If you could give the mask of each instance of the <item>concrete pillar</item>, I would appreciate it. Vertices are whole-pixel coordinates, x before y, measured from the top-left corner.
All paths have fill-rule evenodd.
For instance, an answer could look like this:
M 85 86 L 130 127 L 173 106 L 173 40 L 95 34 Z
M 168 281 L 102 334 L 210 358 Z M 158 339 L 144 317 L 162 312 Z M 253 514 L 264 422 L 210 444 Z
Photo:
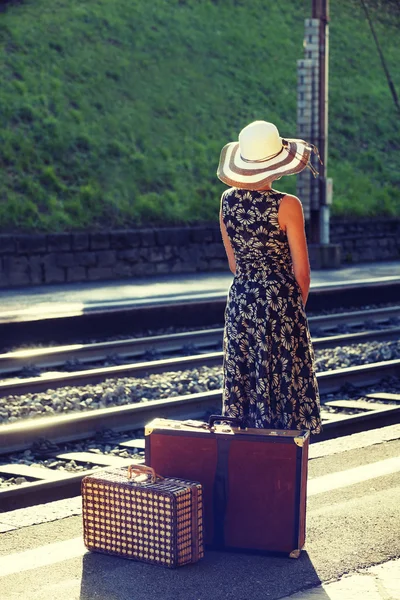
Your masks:
M 305 19 L 305 37 L 304 41 L 305 55 L 306 59 L 311 62 L 312 78 L 311 86 L 312 90 L 312 100 L 311 105 L 312 109 L 311 128 L 311 136 L 309 141 L 318 146 L 319 126 L 320 121 L 319 108 L 319 91 L 318 87 L 319 71 L 319 50 L 320 28 L 320 23 L 319 19 Z M 319 182 L 311 174 L 311 189 L 310 206 L 311 210 L 318 210 L 320 205 L 319 188 Z M 319 172 L 319 162 L 316 155 L 312 154 L 311 163 Z
M 311 141 L 313 133 L 312 120 L 313 80 L 313 61 L 309 59 L 297 60 L 297 137 L 307 141 Z M 309 169 L 304 169 L 297 177 L 296 181 L 297 185 L 297 195 L 302 201 L 305 218 L 307 222 L 310 218 L 312 174 Z
M 325 176 L 315 178 L 309 169 L 304 169 L 297 177 L 297 194 L 302 201 L 307 229 L 311 234 L 308 241 L 310 260 L 312 268 L 334 268 L 340 266 L 340 247 L 336 244 L 330 244 L 329 234 L 330 202 L 331 194 L 325 194 L 321 186 L 331 185 L 331 180 L 326 179 L 326 169 L 322 173 L 320 163 L 317 155 L 313 153 L 311 157 L 311 163 L 318 172 Z M 305 19 L 305 32 L 304 43 L 305 59 L 297 61 L 297 136 L 319 147 L 320 133 L 320 100 L 319 96 L 320 42 L 322 38 L 321 27 L 321 19 Z M 326 62 L 321 66 L 327 70 L 327 56 Z M 324 147 L 325 154 L 328 149 Z

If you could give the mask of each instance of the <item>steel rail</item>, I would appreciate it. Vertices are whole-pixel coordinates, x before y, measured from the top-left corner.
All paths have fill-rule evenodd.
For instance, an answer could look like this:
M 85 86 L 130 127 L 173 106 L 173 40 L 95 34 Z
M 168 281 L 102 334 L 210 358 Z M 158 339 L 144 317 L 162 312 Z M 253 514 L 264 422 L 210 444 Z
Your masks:
M 45 368 L 57 367 L 69 360 L 78 360 L 82 363 L 88 363 L 98 360 L 106 360 L 108 356 L 117 355 L 122 358 L 126 358 L 143 355 L 151 349 L 168 352 L 181 351 L 185 345 L 201 349 L 210 347 L 222 342 L 223 328 L 214 328 L 205 330 L 181 332 L 177 333 L 86 344 L 77 344 L 55 347 L 26 349 L 0 354 L 0 375 L 17 372 L 25 366 L 34 364 L 38 367 Z M 400 317 L 400 306 L 318 316 L 311 316 L 308 320 L 311 332 L 315 331 L 334 330 L 343 325 L 362 325 L 366 323 L 387 323 L 394 319 Z M 370 333 L 380 339 L 387 339 L 383 333 L 376 331 Z M 364 336 L 368 340 L 368 334 L 359 334 L 361 340 Z M 327 340 L 326 344 L 319 347 L 332 347 Z M 354 340 L 358 339 L 354 333 Z
M 69 360 L 77 359 L 82 363 L 89 363 L 98 360 L 106 360 L 108 356 L 117 355 L 123 358 L 141 356 L 150 350 L 163 351 L 169 353 L 182 350 L 186 346 L 204 349 L 222 342 L 223 328 L 213 328 L 207 330 L 180 332 L 171 334 L 133 338 L 86 344 L 78 344 L 56 347 L 30 349 L 15 351 L 0 355 L 0 375 L 18 371 L 24 366 L 35 364 L 36 367 L 44 368 L 57 367 Z
M 201 366 L 213 367 L 223 363 L 223 351 L 198 354 L 196 355 L 130 363 L 115 366 L 101 367 L 72 372 L 45 372 L 41 375 L 36 377 L 5 379 L 0 382 L 0 397 L 17 394 L 32 393 L 73 385 L 85 385 L 97 383 L 110 378 L 130 376 L 135 377 L 146 376 L 152 373 L 159 373 L 194 368 Z M 374 340 L 400 340 L 400 328 L 393 328 L 385 330 L 378 330 L 370 332 L 360 332 L 314 339 L 313 344 L 315 349 L 321 349 L 342 346 Z M 207 333 L 200 332 L 198 343 L 193 344 L 199 348 L 203 348 L 210 343 L 214 345 L 218 339 L 222 345 L 222 330 L 214 329 Z M 189 331 L 175 336 L 171 342 L 170 348 L 176 350 L 179 346 L 179 340 L 189 340 Z M 154 336 L 153 341 L 159 340 L 164 349 L 168 347 L 168 337 L 174 336 Z M 139 339 L 139 348 L 145 340 Z
M 322 315 L 317 315 L 309 317 L 308 320 L 311 330 L 315 330 L 319 329 L 326 330 L 330 330 L 343 325 L 355 326 L 359 326 L 369 322 L 380 323 L 386 323 L 393 319 L 399 318 L 400 314 L 400 306 L 393 306 L 370 309 L 367 309 Z
M 371 342 L 372 341 L 396 341 L 400 340 L 400 327 L 392 327 L 386 329 L 362 331 L 360 332 L 337 335 L 332 335 L 324 337 L 318 337 L 312 340 L 313 345 L 315 349 L 321 350 L 340 346 L 341 347 L 355 344 Z
M 65 415 L 47 417 L 17 422 L 0 426 L 0 454 L 4 454 L 30 448 L 34 442 L 44 438 L 57 443 L 86 439 L 105 429 L 115 429 L 122 432 L 144 427 L 155 415 L 160 417 L 173 418 L 185 414 L 189 418 L 197 418 L 205 414 L 209 409 L 220 413 L 222 394 L 221 390 L 204 392 L 169 398 L 135 403 L 112 408 L 96 409 L 91 411 L 75 412 Z

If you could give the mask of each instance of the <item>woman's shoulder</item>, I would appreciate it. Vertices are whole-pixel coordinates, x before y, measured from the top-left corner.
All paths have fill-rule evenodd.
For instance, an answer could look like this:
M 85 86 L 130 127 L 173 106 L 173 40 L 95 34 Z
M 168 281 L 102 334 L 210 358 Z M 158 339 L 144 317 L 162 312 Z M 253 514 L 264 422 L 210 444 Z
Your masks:
M 282 197 L 280 202 L 280 206 L 284 209 L 286 208 L 290 210 L 296 210 L 301 209 L 302 211 L 302 204 L 300 200 L 297 196 L 291 194 L 281 193 Z
M 290 194 L 285 194 L 280 203 L 279 208 L 279 214 L 280 222 L 286 225 L 289 223 L 304 223 L 304 217 L 302 204 L 300 200 L 297 196 Z

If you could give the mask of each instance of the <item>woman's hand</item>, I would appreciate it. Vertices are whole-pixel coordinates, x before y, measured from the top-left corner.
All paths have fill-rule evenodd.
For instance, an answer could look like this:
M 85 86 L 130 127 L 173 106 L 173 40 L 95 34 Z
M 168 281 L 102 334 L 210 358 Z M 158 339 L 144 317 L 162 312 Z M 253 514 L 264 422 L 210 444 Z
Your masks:
M 310 269 L 307 245 L 305 233 L 305 229 L 304 216 L 301 201 L 295 196 L 287 194 L 281 201 L 278 213 L 278 217 L 279 225 L 282 230 L 286 231 L 290 249 L 293 265 L 294 276 L 300 287 L 303 301 L 305 307 L 308 298 L 310 283 Z
M 222 238 L 225 249 L 227 256 L 230 270 L 234 275 L 236 271 L 236 263 L 233 249 L 231 244 L 229 238 L 223 219 L 222 209 L 222 205 L 223 197 L 221 197 L 220 216 L 220 226 Z

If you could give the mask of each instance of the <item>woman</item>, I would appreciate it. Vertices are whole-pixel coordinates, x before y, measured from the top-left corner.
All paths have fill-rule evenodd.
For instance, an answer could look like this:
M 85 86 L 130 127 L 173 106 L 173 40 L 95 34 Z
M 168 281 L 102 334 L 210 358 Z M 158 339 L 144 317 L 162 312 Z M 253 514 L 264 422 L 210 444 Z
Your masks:
M 249 427 L 285 429 L 309 429 L 312 434 L 321 433 L 320 400 L 314 365 L 314 356 L 305 309 L 310 283 L 310 271 L 301 201 L 294 196 L 273 190 L 270 184 L 282 176 L 300 172 L 307 166 L 316 174 L 309 161 L 313 146 L 301 140 L 283 139 L 274 124 L 263 121 L 254 121 L 240 132 L 239 141 L 227 144 L 222 150 L 217 174 L 220 180 L 231 186 L 221 196 L 220 223 L 222 236 L 230 268 L 235 275 L 229 290 L 225 313 L 223 375 L 223 415 L 242 417 Z

